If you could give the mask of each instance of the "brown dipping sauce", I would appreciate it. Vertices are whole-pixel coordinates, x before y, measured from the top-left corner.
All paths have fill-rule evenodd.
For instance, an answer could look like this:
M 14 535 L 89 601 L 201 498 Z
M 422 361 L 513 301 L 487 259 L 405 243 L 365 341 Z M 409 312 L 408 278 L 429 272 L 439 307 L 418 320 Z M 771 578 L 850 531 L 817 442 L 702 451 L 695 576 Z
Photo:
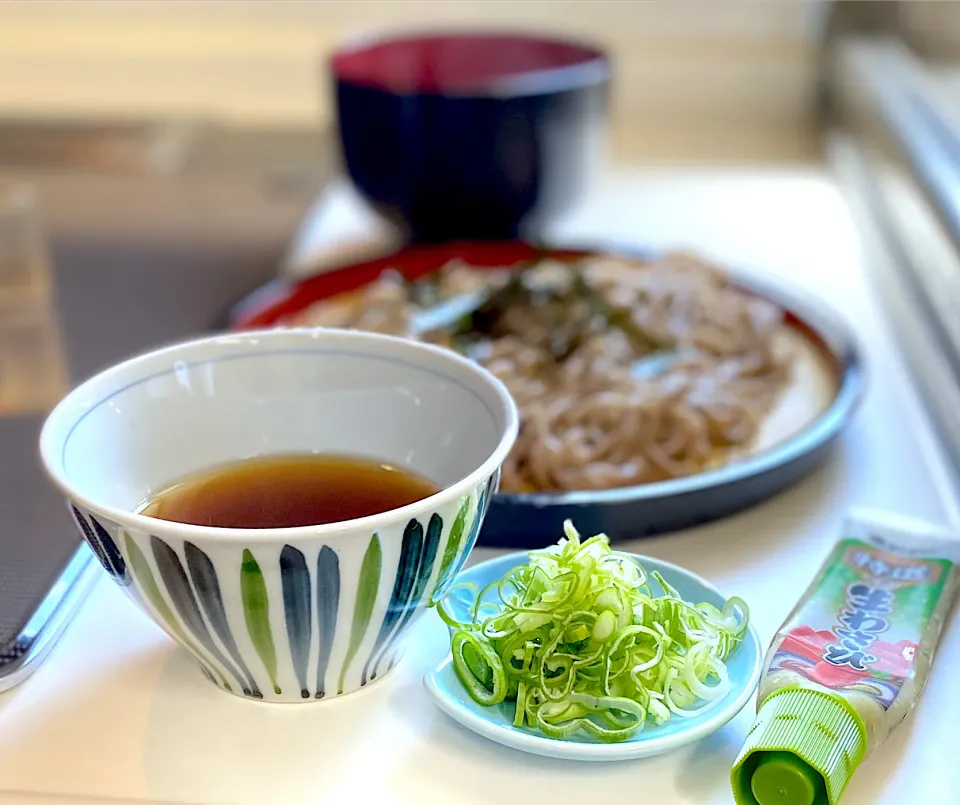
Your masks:
M 145 501 L 138 513 L 159 519 L 202 526 L 232 528 L 287 528 L 340 522 L 385 512 L 419 501 L 439 491 L 439 486 L 426 478 L 375 460 L 339 455 L 303 454 L 257 457 L 211 468 L 182 479 Z

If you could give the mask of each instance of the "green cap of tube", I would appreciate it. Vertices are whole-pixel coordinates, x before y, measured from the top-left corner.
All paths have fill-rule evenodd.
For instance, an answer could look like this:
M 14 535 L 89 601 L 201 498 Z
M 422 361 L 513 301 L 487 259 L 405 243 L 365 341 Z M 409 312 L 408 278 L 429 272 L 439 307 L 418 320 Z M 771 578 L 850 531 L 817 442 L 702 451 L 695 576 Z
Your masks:
M 836 805 L 855 769 L 865 756 L 868 734 L 862 720 L 853 707 L 840 697 L 825 691 L 796 687 L 785 687 L 774 692 L 762 702 L 753 726 L 731 772 L 731 781 L 737 805 Z

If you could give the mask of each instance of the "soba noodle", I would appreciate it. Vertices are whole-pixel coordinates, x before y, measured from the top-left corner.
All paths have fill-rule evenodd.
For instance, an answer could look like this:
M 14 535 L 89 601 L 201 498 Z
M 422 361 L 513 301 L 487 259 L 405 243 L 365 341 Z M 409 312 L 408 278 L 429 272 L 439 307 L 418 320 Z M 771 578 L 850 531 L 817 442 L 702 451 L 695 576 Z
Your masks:
M 358 292 L 315 304 L 285 324 L 358 328 L 433 341 L 467 352 L 503 381 L 517 402 L 521 420 L 519 439 L 502 470 L 502 492 L 598 490 L 686 476 L 729 461 L 748 450 L 766 413 L 772 408 L 789 375 L 790 359 L 776 344 L 783 327 L 783 310 L 731 283 L 721 270 L 687 254 L 672 254 L 648 265 L 605 257 L 590 257 L 572 266 L 548 260 L 521 272 L 475 270 L 454 262 L 433 277 L 425 303 L 417 286 L 390 272 Z M 462 322 L 427 333 L 416 333 L 416 314 L 446 299 L 486 290 L 493 295 L 480 332 L 463 332 Z

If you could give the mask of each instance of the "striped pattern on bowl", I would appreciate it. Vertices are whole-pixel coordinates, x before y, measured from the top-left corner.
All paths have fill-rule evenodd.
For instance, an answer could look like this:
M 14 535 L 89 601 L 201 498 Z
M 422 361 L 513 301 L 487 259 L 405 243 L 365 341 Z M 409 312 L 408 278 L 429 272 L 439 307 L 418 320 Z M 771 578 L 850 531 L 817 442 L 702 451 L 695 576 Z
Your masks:
M 273 701 L 321 699 L 355 691 L 390 671 L 403 651 L 403 640 L 413 622 L 445 593 L 472 549 L 499 473 L 495 474 L 467 495 L 404 524 L 383 528 L 365 538 L 299 539 L 296 544 L 252 541 L 248 544 L 205 541 L 204 549 L 187 540 L 175 542 L 124 528 L 72 502 L 71 509 L 82 534 L 105 569 L 128 595 L 196 658 L 205 676 L 219 686 L 238 695 Z

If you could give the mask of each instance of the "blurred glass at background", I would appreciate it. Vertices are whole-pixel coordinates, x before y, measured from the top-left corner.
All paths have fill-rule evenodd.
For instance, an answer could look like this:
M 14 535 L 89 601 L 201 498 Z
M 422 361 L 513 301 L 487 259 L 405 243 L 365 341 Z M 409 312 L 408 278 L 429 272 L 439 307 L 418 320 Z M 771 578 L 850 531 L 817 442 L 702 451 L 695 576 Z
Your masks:
M 66 391 L 67 385 L 52 276 L 40 221 L 36 188 L 26 183 L 0 184 L 0 415 L 44 410 L 51 407 Z

